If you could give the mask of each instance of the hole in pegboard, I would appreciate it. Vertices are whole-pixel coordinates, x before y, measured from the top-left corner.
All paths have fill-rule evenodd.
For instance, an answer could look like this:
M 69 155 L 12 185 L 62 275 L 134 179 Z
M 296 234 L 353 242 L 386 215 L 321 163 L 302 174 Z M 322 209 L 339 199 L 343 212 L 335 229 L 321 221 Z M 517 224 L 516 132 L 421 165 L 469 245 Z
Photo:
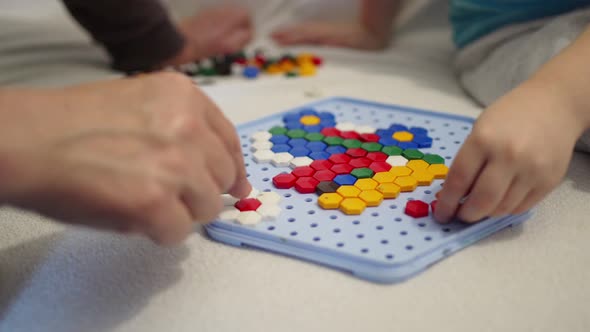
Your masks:
M 407 198 L 408 201 L 412 201 L 415 199 L 412 197 Z
M 353 225 L 359 225 L 360 223 L 360 221 L 359 220 L 355 220 L 354 222 L 353 220 Z
M 414 249 L 415 248 L 411 245 L 408 245 L 404 248 L 409 251 L 410 251 Z
M 290 223 L 292 223 L 296 221 L 296 219 L 294 218 L 289 218 L 287 221 Z
M 294 231 L 290 233 L 291 237 L 292 235 L 293 237 L 298 235 L 298 232 Z
M 275 226 L 270 226 L 266 229 L 269 231 L 274 231 L 276 229 Z
M 440 141 L 441 140 L 440 137 L 437 137 L 433 139 L 436 141 Z
M 268 171 L 270 169 L 268 167 L 264 167 L 260 170 L 264 171 Z
M 448 123 L 444 123 L 443 125 L 444 127 L 448 127 L 451 125 Z
M 451 232 L 451 229 L 449 228 L 443 228 L 443 232 L 447 233 Z
M 402 218 L 398 217 L 397 217 L 393 220 L 397 222 L 402 222 Z
M 395 256 L 391 254 L 388 254 L 386 255 L 385 256 L 387 260 L 392 260 L 394 257 Z
M 340 248 L 344 247 L 345 244 L 343 242 L 339 242 L 338 244 L 337 242 L 337 247 L 341 247 Z
M 432 241 L 432 237 L 428 236 L 427 236 L 423 239 L 426 241 Z
M 292 194 L 290 193 L 286 193 L 285 192 L 284 197 L 288 198 L 292 197 Z
M 313 201 L 313 199 L 311 198 L 307 198 L 306 197 L 305 202 L 309 202 L 308 203 Z
M 459 141 L 454 141 L 454 144 L 458 145 L 462 143 Z
M 388 207 L 393 210 L 393 209 L 397 209 L 397 205 L 393 204 Z
M 429 190 L 425 190 L 425 192 L 424 193 L 428 195 L 430 195 L 432 192 Z
M 244 157 L 248 157 L 250 155 L 248 153 L 244 153 L 243 155 Z
M 292 210 L 293 208 L 293 206 L 291 205 L 287 205 L 286 208 L 288 210 Z
M 317 228 L 318 226 L 318 224 L 317 223 L 314 223 L 310 224 L 310 227 L 313 228 Z
M 407 231 L 401 231 L 400 234 L 401 236 L 405 236 L 409 234 L 408 233 Z
M 322 239 L 319 237 L 315 237 L 314 236 L 313 241 L 318 242 Z
M 376 230 L 381 231 L 385 228 L 381 225 L 377 225 L 379 226 L 376 226 Z
M 364 238 L 364 234 L 357 234 L 356 238 L 357 237 L 359 239 L 363 239 Z
M 385 245 L 389 243 L 390 242 L 386 239 L 382 239 L 384 240 L 381 240 L 381 244 Z
M 331 215 L 330 218 L 331 220 L 335 220 L 339 218 L 338 217 L 337 215 Z
M 271 180 L 268 178 L 263 178 L 263 182 L 267 182 Z
M 467 126 L 462 127 L 463 130 L 469 130 L 469 127 Z
M 446 150 L 446 148 L 447 147 L 444 146 L 440 147 L 440 150 Z
M 243 166 L 248 167 L 251 165 L 249 163 L 244 163 L 246 164 Z
M 248 144 L 242 144 L 242 148 L 247 148 L 248 146 Z
M 446 156 L 445 159 L 450 160 L 453 158 L 450 156 Z
M 378 212 L 375 212 L 371 213 L 371 216 L 376 217 L 380 216 L 379 215 L 379 213 Z
M 419 223 L 418 226 L 422 228 L 426 227 L 426 223 Z
M 269 192 L 273 191 L 269 188 L 265 189 L 264 188 L 263 192 Z
M 243 139 L 247 139 L 249 137 L 246 135 L 241 135 L 242 140 Z
M 251 176 L 248 172 L 246 175 L 247 179 L 248 178 Z
M 310 210 L 306 213 L 309 215 L 314 215 L 315 214 L 315 210 Z
M 449 132 L 448 135 L 453 136 L 456 134 L 453 132 Z
M 339 233 L 342 231 L 338 228 L 336 228 L 332 231 L 335 233 Z
M 367 248 L 363 248 L 362 250 L 361 248 L 361 253 L 365 254 L 369 253 L 369 249 Z

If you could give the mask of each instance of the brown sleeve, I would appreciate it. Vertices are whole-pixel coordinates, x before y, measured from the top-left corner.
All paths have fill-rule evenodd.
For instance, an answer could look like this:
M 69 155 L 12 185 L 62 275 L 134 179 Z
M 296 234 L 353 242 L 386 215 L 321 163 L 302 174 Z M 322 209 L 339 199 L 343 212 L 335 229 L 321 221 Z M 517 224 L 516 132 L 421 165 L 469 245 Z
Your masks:
M 64 4 L 73 16 L 84 28 L 88 30 L 94 39 L 105 46 L 112 58 L 114 69 L 129 72 L 154 69 L 168 59 L 179 53 L 183 46 L 184 40 L 169 17 L 167 12 L 158 0 L 64 0 Z

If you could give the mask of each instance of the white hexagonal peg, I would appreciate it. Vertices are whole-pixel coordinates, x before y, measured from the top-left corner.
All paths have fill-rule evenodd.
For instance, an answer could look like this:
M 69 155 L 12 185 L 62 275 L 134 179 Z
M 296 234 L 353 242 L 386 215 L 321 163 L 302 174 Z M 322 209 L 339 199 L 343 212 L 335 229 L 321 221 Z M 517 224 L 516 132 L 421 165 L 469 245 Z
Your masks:
M 387 158 L 386 162 L 392 166 L 406 166 L 407 162 L 408 164 L 408 159 L 402 156 L 391 156 Z
M 305 156 L 306 157 L 297 157 L 292 160 L 291 161 L 289 166 L 293 169 L 297 167 L 309 166 L 313 161 L 314 160 L 309 157 Z
M 290 153 L 286 152 L 281 152 L 283 153 L 276 153 L 272 159 L 271 162 L 275 167 L 288 167 L 290 163 L 294 158 Z
M 262 216 L 258 213 L 254 211 L 247 211 L 245 212 L 240 212 L 237 218 L 237 222 L 243 225 L 255 225 L 261 222 L 262 220 Z

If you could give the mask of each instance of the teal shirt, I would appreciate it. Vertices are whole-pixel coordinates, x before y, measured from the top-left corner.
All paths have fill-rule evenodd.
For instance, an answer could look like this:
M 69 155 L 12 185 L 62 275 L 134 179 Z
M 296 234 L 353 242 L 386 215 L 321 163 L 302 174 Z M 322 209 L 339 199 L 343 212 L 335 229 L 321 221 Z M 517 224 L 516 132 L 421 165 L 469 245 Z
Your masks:
M 513 24 L 521 23 L 561 14 L 590 5 L 590 0 L 450 0 L 450 18 L 453 28 L 453 38 L 456 45 L 461 48 L 478 39 L 500 28 Z

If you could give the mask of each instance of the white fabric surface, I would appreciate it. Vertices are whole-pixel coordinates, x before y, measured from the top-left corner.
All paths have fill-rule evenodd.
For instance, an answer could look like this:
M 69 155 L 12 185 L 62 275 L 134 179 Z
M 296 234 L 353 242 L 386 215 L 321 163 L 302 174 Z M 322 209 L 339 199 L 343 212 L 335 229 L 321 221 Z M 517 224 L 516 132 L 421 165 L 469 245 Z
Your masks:
M 200 228 L 183 246 L 171 249 L 159 248 L 142 239 L 132 239 L 58 225 L 37 216 L 7 208 L 0 209 L 0 331 L 347 331 L 590 331 L 590 267 L 590 228 L 586 221 L 590 211 L 589 156 L 576 155 L 564 183 L 539 206 L 535 217 L 522 226 L 500 232 L 435 265 L 424 273 L 402 284 L 386 286 L 371 284 L 323 267 L 266 253 L 229 247 L 207 239 Z M 288 80 L 264 78 L 254 82 L 231 80 L 206 88 L 233 121 L 239 123 L 310 101 L 304 92 L 312 90 L 324 96 L 341 95 L 426 108 L 476 117 L 480 110 L 463 95 L 450 68 L 452 50 L 443 6 L 440 2 L 418 13 L 401 25 L 395 47 L 381 54 L 326 49 L 316 50 L 326 57 L 327 64 L 316 78 Z M 0 79 L 8 71 L 11 83 L 50 85 L 79 81 L 113 75 L 99 68 L 100 61 L 73 67 L 68 66 L 69 61 L 101 56 L 96 49 L 85 47 L 83 35 L 73 30 L 71 42 L 80 47 L 81 53 L 52 58 L 48 65 L 31 63 L 35 68 L 21 67 L 21 71 L 2 65 Z M 269 1 L 260 12 L 287 1 Z M 54 68 L 60 68 L 67 71 L 56 78 Z M 255 45 L 267 45 L 261 38 Z

